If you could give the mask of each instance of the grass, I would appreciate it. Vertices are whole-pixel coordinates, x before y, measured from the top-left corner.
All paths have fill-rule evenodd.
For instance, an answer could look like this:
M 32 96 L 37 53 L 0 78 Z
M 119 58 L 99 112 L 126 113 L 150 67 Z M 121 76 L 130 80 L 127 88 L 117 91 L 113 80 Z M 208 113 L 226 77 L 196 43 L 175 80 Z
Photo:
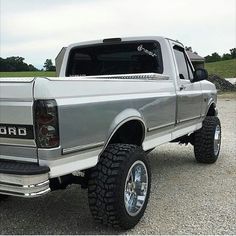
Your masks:
M 232 60 L 219 61 L 217 62 L 207 63 L 205 64 L 205 68 L 207 69 L 209 74 L 215 74 L 223 78 L 236 78 L 236 59 L 232 59 Z
M 27 71 L 25 72 L 0 72 L 0 77 L 54 77 L 56 76 L 56 72 L 54 71 Z

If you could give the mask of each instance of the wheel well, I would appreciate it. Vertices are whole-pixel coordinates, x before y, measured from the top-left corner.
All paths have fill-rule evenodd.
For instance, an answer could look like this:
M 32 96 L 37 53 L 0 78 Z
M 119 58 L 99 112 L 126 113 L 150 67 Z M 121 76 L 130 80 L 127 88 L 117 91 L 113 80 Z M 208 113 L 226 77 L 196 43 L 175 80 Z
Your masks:
M 120 127 L 118 129 L 112 137 L 109 142 L 109 144 L 118 143 L 130 144 L 134 144 L 140 146 L 141 146 L 144 138 L 145 133 L 145 129 L 143 124 L 141 121 L 137 120 L 130 120 L 132 121 L 128 121 L 125 123 Z
M 208 110 L 207 115 L 208 116 L 216 116 L 216 112 L 215 107 L 216 107 L 214 103 L 212 103 Z

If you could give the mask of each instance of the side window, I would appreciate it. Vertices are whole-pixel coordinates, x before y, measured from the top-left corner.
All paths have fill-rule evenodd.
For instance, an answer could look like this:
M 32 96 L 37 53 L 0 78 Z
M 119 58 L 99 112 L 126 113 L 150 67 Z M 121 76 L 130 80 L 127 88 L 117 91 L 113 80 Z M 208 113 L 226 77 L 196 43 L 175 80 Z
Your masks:
M 189 79 L 192 80 L 193 80 L 193 76 L 194 78 L 193 73 L 193 72 L 192 68 L 188 59 L 186 57 L 187 63 L 189 74 Z
M 181 47 L 175 46 L 174 47 L 174 52 L 178 68 L 179 72 L 179 75 L 180 79 L 189 79 L 190 75 L 189 77 L 189 71 L 191 71 L 190 68 L 190 64 L 189 66 L 186 62 L 186 57 L 184 51 Z

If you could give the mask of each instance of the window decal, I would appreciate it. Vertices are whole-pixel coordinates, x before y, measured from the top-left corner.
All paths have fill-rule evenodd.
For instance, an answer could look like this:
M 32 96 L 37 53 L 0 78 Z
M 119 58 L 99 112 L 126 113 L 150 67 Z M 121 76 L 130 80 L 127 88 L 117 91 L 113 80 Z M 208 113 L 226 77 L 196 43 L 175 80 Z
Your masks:
M 138 46 L 137 49 L 138 51 L 142 51 L 149 55 L 153 57 L 157 57 L 157 55 L 156 54 L 152 52 L 147 49 L 144 48 L 142 44 Z

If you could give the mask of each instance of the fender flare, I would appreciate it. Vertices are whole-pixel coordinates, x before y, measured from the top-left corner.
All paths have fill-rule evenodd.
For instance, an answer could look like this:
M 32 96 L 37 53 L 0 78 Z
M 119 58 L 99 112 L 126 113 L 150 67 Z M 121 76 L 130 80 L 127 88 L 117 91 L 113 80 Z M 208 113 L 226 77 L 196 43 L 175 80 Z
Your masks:
M 113 120 L 110 126 L 107 137 L 106 137 L 103 148 L 99 155 L 100 158 L 100 156 L 106 148 L 109 143 L 109 142 L 119 128 L 123 126 L 126 123 L 130 121 L 138 121 L 142 124 L 143 128 L 143 132 L 142 143 L 144 139 L 145 139 L 147 130 L 145 122 L 141 114 L 141 113 L 134 109 L 125 109 L 116 116 Z
M 218 114 L 218 111 L 216 107 L 216 103 L 213 98 L 209 100 L 205 113 L 205 116 L 203 117 L 206 117 L 208 113 L 211 106 L 213 105 L 213 107 L 215 111 L 215 116 L 219 115 Z

